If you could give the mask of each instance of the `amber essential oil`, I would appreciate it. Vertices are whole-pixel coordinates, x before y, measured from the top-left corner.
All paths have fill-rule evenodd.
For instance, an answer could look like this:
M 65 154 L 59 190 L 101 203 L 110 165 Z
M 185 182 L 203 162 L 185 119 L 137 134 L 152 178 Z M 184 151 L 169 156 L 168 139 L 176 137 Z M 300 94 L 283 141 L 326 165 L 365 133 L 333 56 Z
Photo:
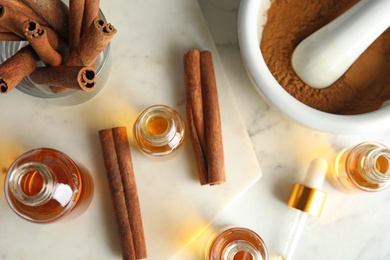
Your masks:
M 148 155 L 159 156 L 167 155 L 178 149 L 184 141 L 185 129 L 184 122 L 178 112 L 168 106 L 162 105 L 155 105 L 150 107 L 149 107 L 142 111 L 134 124 L 133 133 L 134 139 L 139 148 Z
M 49 148 L 39 148 L 27 152 L 15 160 L 9 168 L 6 175 L 4 188 L 7 202 L 13 211 L 18 215 L 24 219 L 36 223 L 51 223 L 60 220 L 69 215 L 77 216 L 84 212 L 90 203 L 93 195 L 94 187 L 92 178 L 89 172 L 82 166 L 78 165 L 70 158 L 62 152 Z
M 233 227 L 226 230 L 220 233 L 210 240 L 209 244 L 206 250 L 205 258 L 208 260 L 268 260 L 268 254 L 266 246 L 264 242 L 260 236 L 251 230 L 249 229 L 238 227 Z
M 338 153 L 330 168 L 329 176 L 330 180 L 334 185 L 342 190 L 351 192 L 356 191 L 362 191 L 373 192 L 382 190 L 388 187 L 390 183 L 390 150 L 385 146 L 381 144 L 372 142 L 365 142 L 353 147 L 345 149 Z

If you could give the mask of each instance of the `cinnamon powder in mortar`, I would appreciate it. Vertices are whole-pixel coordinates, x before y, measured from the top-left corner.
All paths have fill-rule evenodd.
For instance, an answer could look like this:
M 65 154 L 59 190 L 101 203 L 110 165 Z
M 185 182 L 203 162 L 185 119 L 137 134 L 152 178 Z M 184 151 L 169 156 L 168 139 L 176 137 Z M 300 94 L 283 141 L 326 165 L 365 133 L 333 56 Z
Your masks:
M 298 100 L 311 107 L 322 111 L 337 114 L 360 114 L 370 112 L 379 109 L 385 100 L 390 99 L 390 29 L 386 30 L 358 59 L 341 78 L 328 88 L 322 89 L 312 88 L 299 79 L 291 65 L 291 56 L 295 48 L 301 41 L 355 4 L 358 0 L 302 0 L 298 1 L 288 0 L 274 0 L 267 14 L 268 19 L 263 32 L 260 47 L 265 61 L 274 77 L 285 90 Z

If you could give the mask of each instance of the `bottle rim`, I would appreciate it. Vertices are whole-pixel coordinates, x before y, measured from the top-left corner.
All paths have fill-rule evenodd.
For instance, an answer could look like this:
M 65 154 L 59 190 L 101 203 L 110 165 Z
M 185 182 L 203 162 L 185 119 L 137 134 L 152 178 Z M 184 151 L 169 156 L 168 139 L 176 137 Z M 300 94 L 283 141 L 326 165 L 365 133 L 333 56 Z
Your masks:
M 361 163 L 363 176 L 369 181 L 376 183 L 382 184 L 388 182 L 390 179 L 390 149 L 384 148 L 375 148 L 367 151 Z M 379 168 L 380 161 L 384 162 L 388 166 L 384 170 Z
M 6 174 L 4 185 L 4 192 L 7 203 L 14 213 L 15 213 L 22 218 L 29 221 L 42 224 L 54 222 L 61 219 L 70 213 L 77 204 L 74 200 L 76 194 L 80 194 L 82 191 L 82 179 L 76 180 L 79 182 L 72 188 L 75 188 L 69 201 L 69 192 L 67 192 L 66 187 L 58 187 L 62 185 L 56 181 L 55 173 L 51 170 L 49 166 L 36 162 L 24 162 L 25 156 L 30 156 L 43 151 L 51 151 L 56 152 L 59 158 L 60 158 L 73 167 L 79 168 L 70 157 L 58 150 L 50 148 L 36 148 L 26 152 L 18 157 L 10 166 Z M 49 213 L 43 215 L 38 218 L 31 214 L 28 209 L 21 208 L 16 201 L 20 201 L 11 191 L 10 189 L 15 178 L 12 173 L 22 169 L 23 171 L 23 167 L 33 167 L 32 169 L 39 167 L 39 169 L 42 179 L 46 179 L 42 175 L 43 174 L 50 179 L 45 191 L 41 190 L 37 195 L 42 192 L 48 197 L 48 201 L 52 199 L 56 200 L 62 206 L 63 210 L 60 212 L 55 214 Z M 28 208 L 40 207 L 45 204 L 42 198 L 42 203 L 37 203 L 34 205 L 28 205 L 24 203 Z M 21 181 L 22 177 L 15 180 L 17 181 Z M 51 177 L 48 177 L 50 173 Z M 11 177 L 13 178 L 10 182 Z

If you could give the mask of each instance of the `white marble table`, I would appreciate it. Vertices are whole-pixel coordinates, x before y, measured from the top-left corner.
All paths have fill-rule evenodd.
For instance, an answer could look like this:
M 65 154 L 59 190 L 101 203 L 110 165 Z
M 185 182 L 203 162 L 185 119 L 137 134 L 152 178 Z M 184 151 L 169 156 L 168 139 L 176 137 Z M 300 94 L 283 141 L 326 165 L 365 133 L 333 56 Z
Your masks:
M 336 150 L 365 141 L 377 141 L 390 145 L 389 133 L 378 133 L 367 135 L 332 135 L 305 128 L 285 118 L 262 100 L 249 81 L 241 60 L 236 29 L 239 0 L 198 0 L 216 45 L 232 90 L 263 175 L 250 189 L 221 212 L 210 226 L 210 230 L 225 225 L 247 227 L 255 231 L 264 239 L 271 254 L 276 254 L 283 250 L 285 239 L 292 221 L 292 211 L 285 205 L 293 183 L 301 180 L 311 160 L 316 157 L 329 158 Z M 138 69 L 138 74 L 133 74 L 128 83 L 114 77 L 109 80 L 120 91 L 110 93 L 109 97 L 116 101 L 115 106 L 108 106 L 100 95 L 79 108 L 55 108 L 39 101 L 30 101 L 18 93 L 13 97 L 20 98 L 17 114 L 23 103 L 26 109 L 39 108 L 38 112 L 14 122 L 0 121 L 2 140 L 13 150 L 6 153 L 0 148 L 1 154 L 15 155 L 38 144 L 65 147 L 64 151 L 70 155 L 75 153 L 95 171 L 102 167 L 102 163 L 94 164 L 101 154 L 96 139 L 96 129 L 124 124 L 134 119 L 136 111 L 159 100 L 157 94 L 146 101 L 142 98 L 148 91 L 148 87 L 137 93 L 120 95 L 125 87 L 146 84 L 158 86 L 163 78 L 165 86 L 177 86 L 181 84 L 176 76 L 166 65 L 180 63 L 160 54 L 157 47 L 151 54 L 130 52 L 122 56 L 123 48 L 113 49 L 114 55 L 129 62 L 122 66 L 117 65 L 115 75 L 131 73 Z M 321 218 L 307 222 L 295 255 L 295 259 L 346 260 L 390 259 L 390 248 L 387 242 L 390 237 L 390 226 L 386 204 L 390 197 L 390 190 L 372 194 L 346 194 L 338 191 L 326 182 L 323 188 L 329 195 Z M 106 212 L 110 207 L 107 188 L 102 179 L 98 179 L 95 199 L 88 212 L 75 222 L 60 224 L 55 230 L 50 226 L 40 227 L 29 225 L 19 220 L 8 223 L 9 209 L 1 208 L 0 217 L 8 231 L 0 230 L 0 259 L 26 259 L 33 254 L 40 254 L 40 259 L 53 259 L 56 255 L 60 259 L 120 259 L 118 243 L 113 215 Z M 149 4 L 151 8 L 160 6 L 154 1 L 114 1 L 102 0 L 102 5 L 110 21 L 120 28 L 126 28 L 129 33 L 119 36 L 124 45 L 114 44 L 131 48 L 137 37 L 150 38 L 156 23 L 143 24 L 143 29 L 135 34 L 135 29 L 143 19 L 163 19 L 164 23 L 173 23 L 188 16 L 202 24 L 193 31 L 183 31 L 178 41 L 186 47 L 208 44 L 208 39 L 194 39 L 190 45 L 186 37 L 204 32 L 203 19 L 195 11 L 175 14 L 179 16 L 160 17 L 155 15 L 159 10 L 136 15 L 140 20 L 131 15 L 137 7 Z M 169 243 L 169 248 L 164 248 L 165 255 L 175 255 L 171 248 L 178 249 L 177 241 L 159 240 L 149 236 L 148 242 L 151 246 L 151 260 L 164 258 L 158 257 L 159 246 Z M 195 241 L 173 259 L 184 260 L 200 259 L 201 244 Z M 41 132 L 36 129 L 18 129 L 17 125 L 24 124 L 23 120 L 38 121 L 51 126 L 44 131 L 47 138 L 40 140 Z M 179 101 L 170 100 L 170 104 L 183 111 L 182 91 L 164 92 L 163 99 L 173 93 Z M 81 129 L 80 136 L 67 136 L 61 139 L 48 133 L 75 129 Z M 157 234 L 159 227 L 152 222 L 154 215 L 147 214 L 146 221 L 147 234 Z M 44 242 L 46 236 L 59 237 L 59 241 L 50 241 L 49 245 L 41 244 L 39 238 Z M 146 180 L 141 182 L 141 194 L 153 194 L 144 188 L 149 185 Z M 243 190 L 256 179 L 256 166 L 255 171 L 243 186 Z M 151 77 L 142 70 L 148 66 L 158 73 Z M 182 242 L 187 242 L 191 235 L 180 229 Z M 134 157 L 138 167 L 143 160 L 141 154 L 135 152 Z M 30 139 L 21 134 L 29 130 L 38 138 Z M 0 157 L 1 168 L 13 158 Z M 171 32 L 166 24 L 159 38 Z M 61 118 L 51 117 L 53 112 L 62 114 Z M 29 233 L 38 237 L 35 241 L 29 240 Z M 15 136 L 20 139 L 5 139 L 6 135 Z M 80 149 L 66 145 L 72 143 L 77 143 Z M 194 216 L 194 220 L 202 222 L 202 217 Z M 191 0 L 177 0 L 185 5 Z M 179 53 L 177 49 L 172 48 L 170 53 Z M 205 210 L 211 217 L 215 212 Z M 17 129 L 13 134 L 6 129 Z M 132 60 L 141 58 L 140 64 Z M 200 226 L 208 223 L 193 223 Z M 187 232 L 193 232 L 193 225 Z M 105 87 L 106 94 L 111 90 Z M 1 206 L 5 205 L 2 198 Z M 21 235 L 18 230 L 26 233 Z M 158 192 L 152 195 L 158 197 Z M 84 232 L 85 225 L 89 227 Z
M 202 9 L 214 39 L 243 117 L 264 176 L 243 196 L 222 213 L 213 225 L 236 225 L 251 228 L 263 237 L 271 254 L 283 251 L 285 236 L 292 221 L 290 210 L 286 205 L 290 190 L 294 182 L 300 181 L 310 161 L 319 156 L 328 159 L 331 154 L 338 149 L 365 141 L 377 141 L 390 146 L 390 131 L 363 135 L 336 135 L 323 133 L 305 128 L 286 118 L 265 103 L 256 92 L 249 81 L 241 60 L 236 28 L 239 0 L 199 0 Z M 324 189 L 329 195 L 321 218 L 307 222 L 293 259 L 302 260 L 310 259 L 323 260 L 351 260 L 390 259 L 390 228 L 388 203 L 390 198 L 390 189 L 374 194 L 347 194 L 339 191 L 325 181 Z

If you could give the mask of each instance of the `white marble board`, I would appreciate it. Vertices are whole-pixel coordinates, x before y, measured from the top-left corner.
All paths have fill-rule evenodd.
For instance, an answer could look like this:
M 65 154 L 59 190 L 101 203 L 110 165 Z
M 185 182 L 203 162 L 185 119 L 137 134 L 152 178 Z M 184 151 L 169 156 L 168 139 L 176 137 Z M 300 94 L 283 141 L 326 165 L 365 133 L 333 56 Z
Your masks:
M 113 38 L 111 57 L 112 65 L 110 77 L 104 89 L 91 100 L 76 106 L 58 106 L 37 98 L 28 96 L 16 90 L 0 97 L 0 182 L 3 183 L 4 171 L 16 157 L 27 150 L 39 147 L 51 147 L 62 151 L 89 168 L 95 181 L 95 193 L 91 205 L 83 215 L 75 220 L 47 225 L 32 224 L 17 217 L 7 206 L 1 184 L 0 197 L 0 259 L 121 259 L 116 223 L 114 219 L 97 133 L 101 129 L 124 125 L 128 130 L 143 219 L 149 259 L 172 259 L 230 203 L 240 196 L 261 177 L 261 171 L 245 128 L 243 124 L 214 44 L 196 0 L 136 1 L 119 0 L 113 1 L 102 0 L 101 7 L 108 21 L 118 29 L 118 34 Z M 191 145 L 188 138 L 184 146 L 172 159 L 152 159 L 142 154 L 132 142 L 131 128 L 137 114 L 145 107 L 159 103 L 170 105 L 185 116 L 184 90 L 182 56 L 191 48 L 211 50 L 213 54 L 220 101 L 227 175 L 227 182 L 219 186 L 200 186 L 198 179 Z

